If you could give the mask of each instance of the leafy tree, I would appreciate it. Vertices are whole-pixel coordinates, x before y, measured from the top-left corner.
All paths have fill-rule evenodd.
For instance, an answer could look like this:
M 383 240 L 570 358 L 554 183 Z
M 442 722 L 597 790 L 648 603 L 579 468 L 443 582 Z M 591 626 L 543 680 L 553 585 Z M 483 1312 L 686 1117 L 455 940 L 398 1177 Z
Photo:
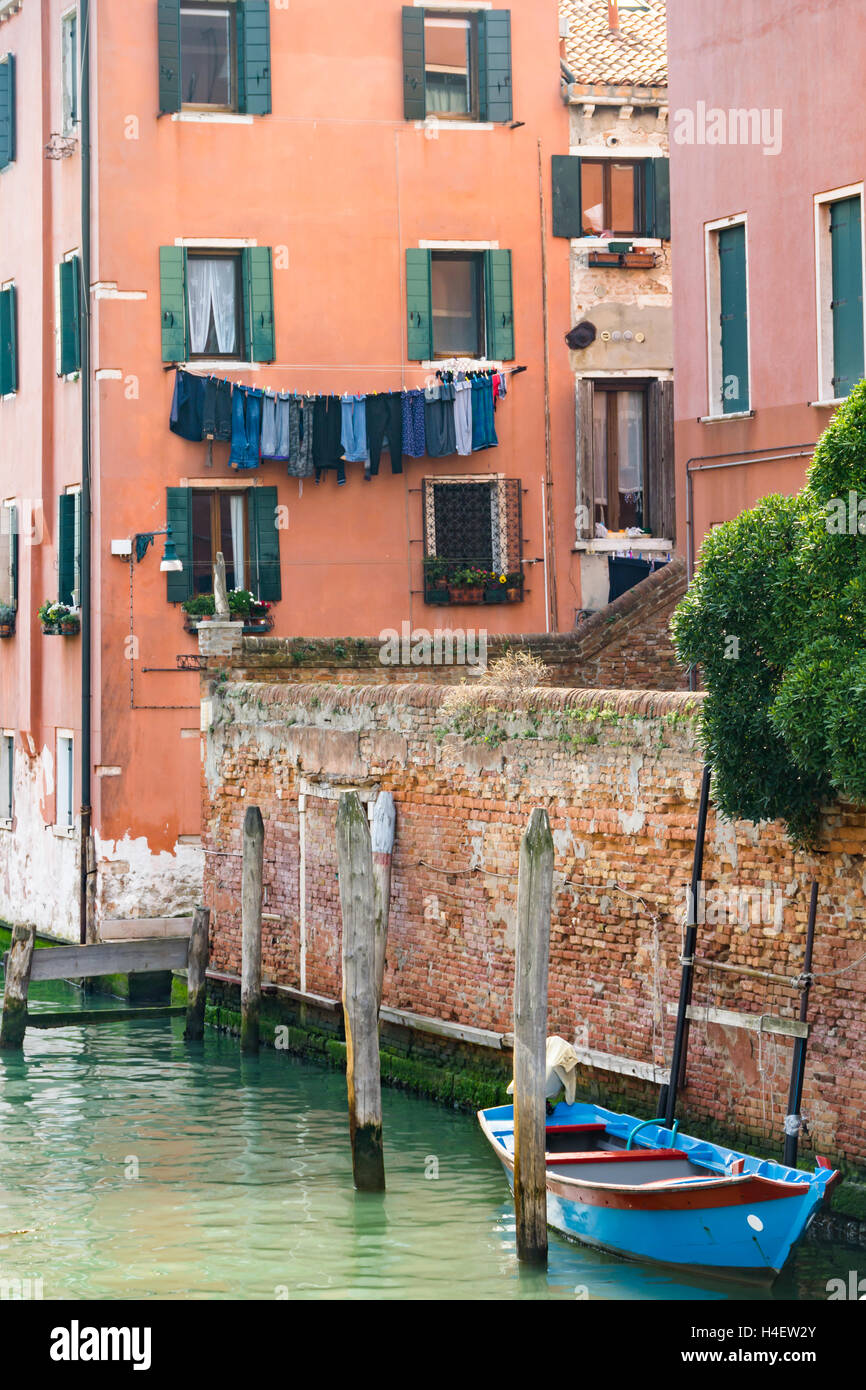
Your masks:
M 783 818 L 795 843 L 812 841 L 823 802 L 835 795 L 866 804 L 866 382 L 861 382 L 834 417 L 817 446 L 804 489 L 794 497 L 770 496 L 706 536 L 694 582 L 673 616 L 671 628 L 680 661 L 702 668 L 707 693 L 701 722 L 705 753 L 714 770 L 714 796 L 724 816 L 753 820 Z

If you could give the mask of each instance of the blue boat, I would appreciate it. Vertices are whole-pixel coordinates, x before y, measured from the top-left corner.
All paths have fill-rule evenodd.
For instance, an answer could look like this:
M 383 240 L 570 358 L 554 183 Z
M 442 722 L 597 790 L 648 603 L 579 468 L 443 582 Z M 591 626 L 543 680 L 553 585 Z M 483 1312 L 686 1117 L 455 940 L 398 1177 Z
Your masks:
M 657 1121 L 648 1122 L 589 1103 L 560 1103 L 553 1110 L 546 1124 L 548 1226 L 563 1235 L 602 1250 L 630 1258 L 721 1277 L 771 1283 L 780 1272 L 817 1211 L 841 1176 L 822 1160 L 812 1173 L 753 1157 L 681 1133 Z M 477 1112 L 481 1128 L 503 1166 L 514 1190 L 514 1109 L 510 1104 Z

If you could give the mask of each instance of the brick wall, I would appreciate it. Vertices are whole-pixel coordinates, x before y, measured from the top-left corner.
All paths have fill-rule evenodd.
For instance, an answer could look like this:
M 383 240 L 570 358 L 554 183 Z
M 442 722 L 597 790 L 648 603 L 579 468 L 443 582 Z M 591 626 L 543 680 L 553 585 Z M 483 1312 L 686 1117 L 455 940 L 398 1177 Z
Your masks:
M 508 649 L 530 650 L 550 667 L 549 685 L 581 688 L 686 689 L 689 680 L 675 656 L 668 630 L 671 613 L 686 590 L 686 562 L 676 558 L 585 622 L 573 633 L 489 639 L 487 659 L 490 663 Z M 457 683 L 466 676 L 466 664 L 411 665 L 411 643 L 407 627 L 405 663 L 382 662 L 383 639 L 243 638 L 239 626 L 208 623 L 200 627 L 200 642 L 206 668 L 216 672 L 228 663 L 249 680 L 273 682 L 366 684 L 375 683 Z M 484 607 L 438 610 L 434 622 L 442 628 L 484 629 Z
M 702 697 L 680 692 L 539 690 L 521 706 L 497 695 L 469 738 L 455 732 L 441 709 L 444 691 L 432 685 L 349 687 L 205 678 L 206 737 L 204 768 L 205 900 L 213 909 L 213 966 L 236 975 L 240 966 L 240 829 L 246 805 L 259 804 L 265 819 L 264 970 L 274 981 L 334 998 L 340 987 L 340 923 L 335 844 L 336 799 L 345 787 L 392 790 L 398 814 L 384 1004 L 501 1033 L 510 1032 L 518 843 L 532 806 L 544 805 L 550 813 L 556 848 L 549 1029 L 593 1051 L 660 1068 L 669 1062 L 679 978 L 680 926 L 690 872 L 701 765 L 695 721 Z M 827 818 L 823 853 L 795 854 L 778 825 L 725 824 L 710 816 L 706 848 L 707 922 L 700 927 L 699 956 L 792 979 L 801 971 L 810 880 L 818 876 L 820 896 L 804 1107 L 818 1151 L 859 1166 L 866 1163 L 866 1081 L 860 1060 L 864 1041 L 866 816 L 850 807 L 836 807 Z M 730 1025 L 693 1022 L 684 1112 L 692 1124 L 779 1148 L 790 1070 L 791 1040 Z M 799 995 L 788 984 L 730 971 L 700 968 L 695 977 L 693 1004 L 754 1015 L 795 1017 Z M 657 1084 L 598 1069 L 582 1073 L 602 1097 L 655 1103 Z M 766 896 L 763 921 L 745 922 L 730 891 Z

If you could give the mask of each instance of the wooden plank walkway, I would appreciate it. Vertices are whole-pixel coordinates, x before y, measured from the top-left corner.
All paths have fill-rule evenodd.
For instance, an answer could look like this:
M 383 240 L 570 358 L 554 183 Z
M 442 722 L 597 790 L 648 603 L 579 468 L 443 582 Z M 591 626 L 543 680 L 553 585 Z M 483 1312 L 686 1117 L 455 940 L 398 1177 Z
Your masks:
M 112 974 L 143 973 L 183 969 L 187 966 L 189 944 L 188 937 L 167 937 L 154 940 L 117 941 L 84 946 L 57 947 L 35 952 L 31 964 L 30 981 L 37 981 L 99 977 Z

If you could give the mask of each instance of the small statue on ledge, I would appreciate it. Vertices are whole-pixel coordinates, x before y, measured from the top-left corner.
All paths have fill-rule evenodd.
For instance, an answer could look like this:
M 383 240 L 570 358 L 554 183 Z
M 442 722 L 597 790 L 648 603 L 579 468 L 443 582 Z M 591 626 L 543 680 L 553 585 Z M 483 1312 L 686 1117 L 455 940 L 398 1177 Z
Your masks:
M 226 568 L 223 552 L 218 552 L 214 569 L 214 587 L 215 621 L 230 621 L 231 615 L 227 591 Z

